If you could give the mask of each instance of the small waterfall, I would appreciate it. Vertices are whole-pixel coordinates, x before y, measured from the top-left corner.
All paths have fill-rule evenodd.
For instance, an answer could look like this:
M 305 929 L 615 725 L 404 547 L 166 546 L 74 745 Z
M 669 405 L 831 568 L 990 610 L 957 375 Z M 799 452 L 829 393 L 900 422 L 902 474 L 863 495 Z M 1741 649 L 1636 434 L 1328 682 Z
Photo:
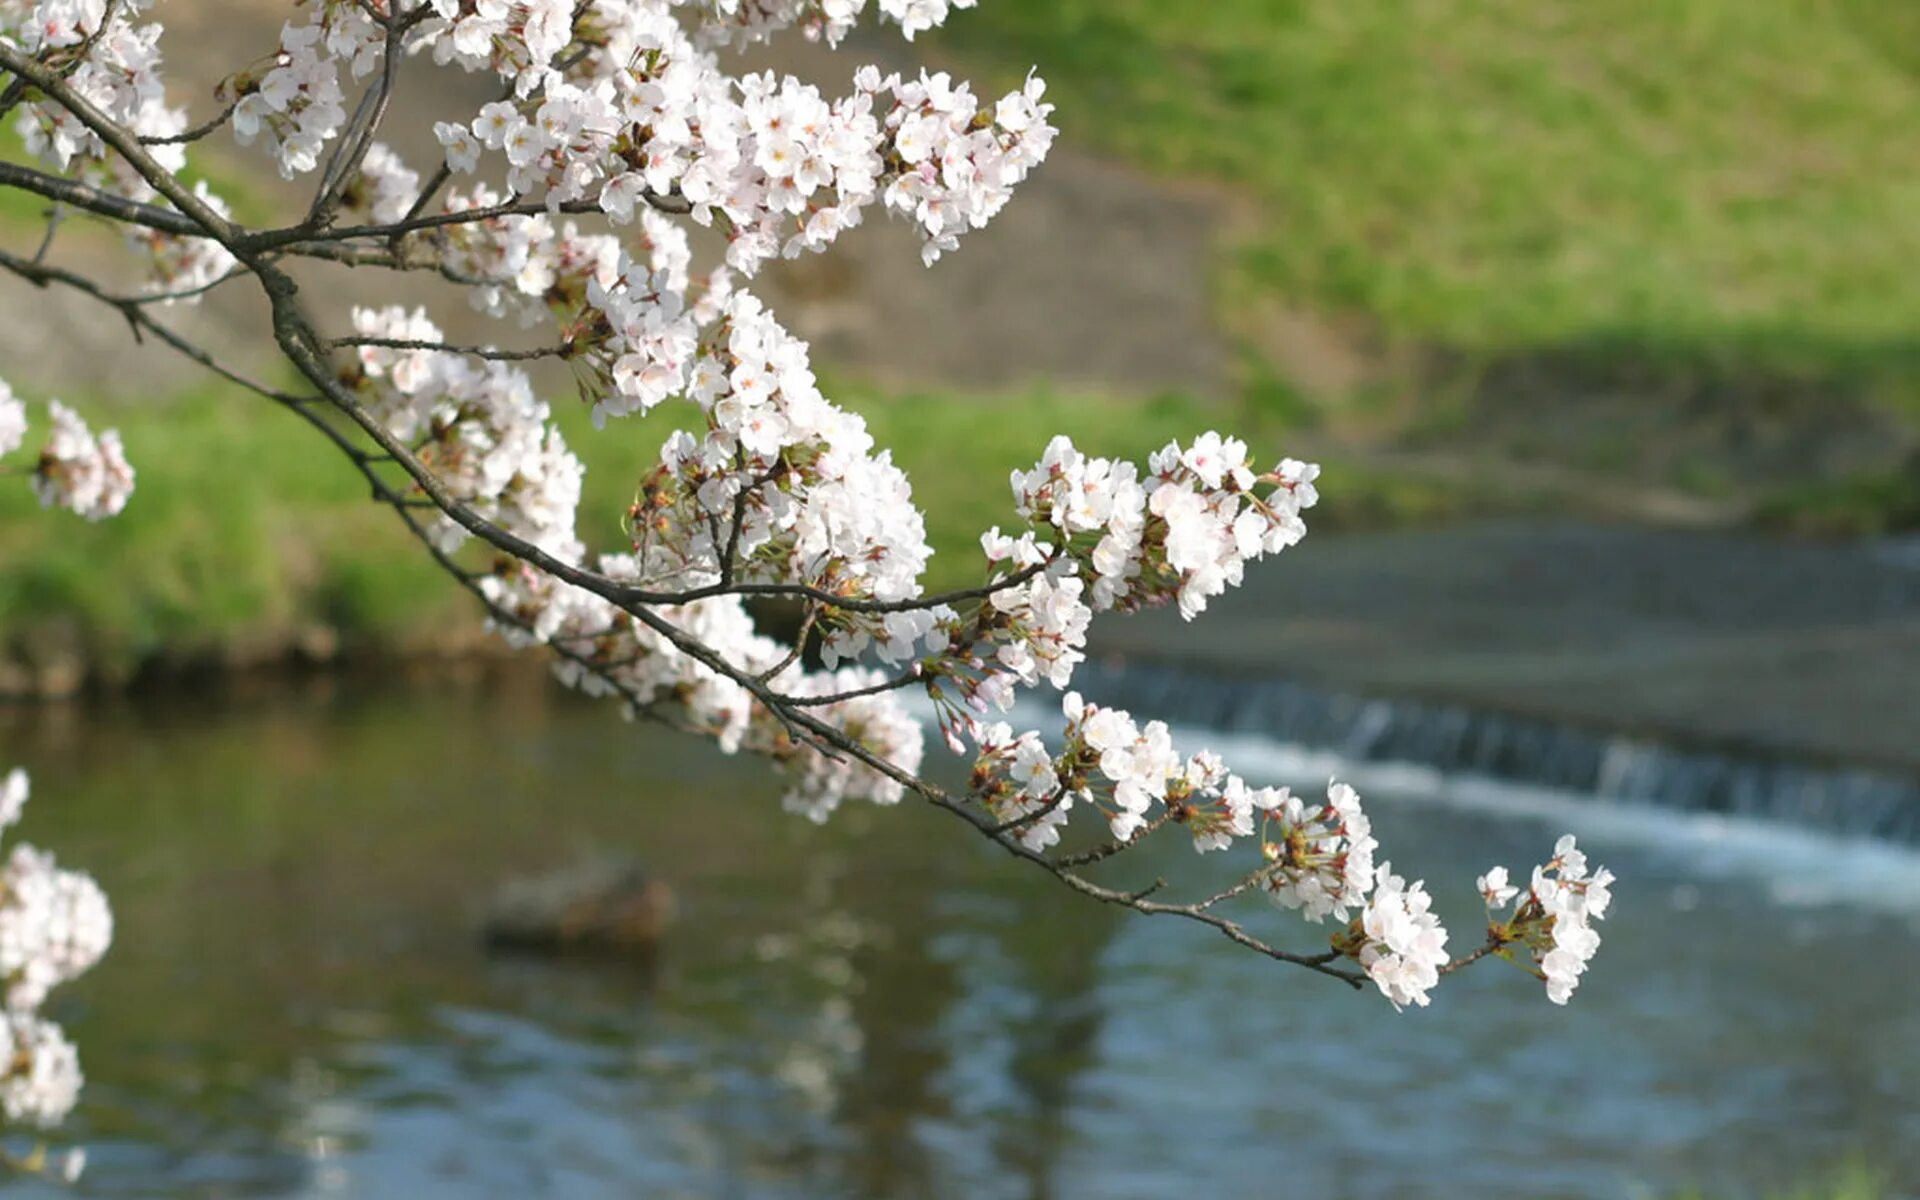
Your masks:
M 1840 835 L 1870 837 L 1920 847 L 1920 777 L 1682 747 L 1442 704 L 1357 697 L 1286 682 L 1218 679 L 1153 665 L 1088 662 L 1076 676 L 1076 685 L 1092 699 L 1156 715 L 1178 714 L 1181 723 L 1335 752 L 1356 761 L 1405 763 L 1562 790 L 1603 803 L 1650 804 L 1792 822 Z

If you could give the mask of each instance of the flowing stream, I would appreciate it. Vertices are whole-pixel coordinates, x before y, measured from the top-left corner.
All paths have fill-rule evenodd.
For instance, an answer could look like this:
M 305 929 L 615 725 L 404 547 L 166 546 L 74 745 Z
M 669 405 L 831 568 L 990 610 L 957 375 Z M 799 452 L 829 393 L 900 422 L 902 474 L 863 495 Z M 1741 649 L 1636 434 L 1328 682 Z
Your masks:
M 52 1006 L 81 1046 L 90 1084 L 64 1137 L 91 1147 L 83 1195 L 158 1197 L 803 1197 L 1156 1200 L 1177 1196 L 1569 1198 L 1772 1195 L 1852 1160 L 1920 1188 L 1920 857 L 1909 838 L 1759 819 L 1720 806 L 1642 805 L 1618 775 L 1605 804 L 1580 789 L 1300 744 L 1224 708 L 1185 707 L 1244 774 L 1313 786 L 1335 769 L 1362 786 L 1395 867 L 1429 880 L 1460 949 L 1476 940 L 1475 874 L 1498 862 L 1522 874 L 1565 828 L 1621 877 L 1599 960 L 1569 1009 L 1551 1007 L 1536 982 L 1497 962 L 1449 982 L 1428 1009 L 1396 1015 L 1383 999 L 1236 950 L 1200 928 L 1094 908 L 923 808 L 849 809 L 823 829 L 782 814 L 763 769 L 535 687 L 335 683 L 81 709 L 0 709 L 0 761 L 32 768 L 36 795 L 19 834 L 96 873 L 116 904 L 120 933 L 108 960 Z M 638 856 L 676 889 L 681 916 L 653 962 L 593 963 L 488 956 L 476 939 L 476 914 L 500 880 L 608 849 Z M 1136 870 L 1197 891 L 1224 868 L 1171 841 Z M 1325 932 L 1249 901 L 1245 917 L 1282 944 L 1310 950 Z

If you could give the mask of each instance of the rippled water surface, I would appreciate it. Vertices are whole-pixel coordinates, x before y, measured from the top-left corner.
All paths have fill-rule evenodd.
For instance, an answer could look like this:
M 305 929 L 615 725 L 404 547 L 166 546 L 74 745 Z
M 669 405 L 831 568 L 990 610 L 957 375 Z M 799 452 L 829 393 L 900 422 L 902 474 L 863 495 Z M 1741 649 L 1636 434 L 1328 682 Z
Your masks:
M 1569 823 L 1622 880 L 1601 960 L 1569 1010 L 1552 1008 L 1532 980 L 1496 962 L 1451 983 L 1427 1010 L 1397 1016 L 1380 998 L 1238 952 L 1202 929 L 1097 910 L 924 811 L 851 811 L 824 830 L 780 814 L 770 777 L 697 744 L 557 700 L 545 690 L 442 686 L 361 694 L 351 687 L 89 710 L 0 711 L 0 760 L 32 767 L 37 791 L 23 834 L 98 874 L 116 904 L 121 933 L 108 960 L 54 1005 L 81 1045 L 90 1082 L 69 1134 L 92 1147 L 83 1193 L 108 1196 L 1005 1197 L 1633 1197 L 1693 1186 L 1724 1197 L 1758 1196 L 1855 1158 L 1902 1182 L 1920 1180 L 1920 857 L 1659 813 L 1572 814 L 1436 780 L 1373 788 L 1376 828 L 1398 868 L 1433 880 L 1459 943 L 1474 937 L 1473 875 L 1498 861 L 1524 870 Z M 560 963 L 488 957 L 477 945 L 474 914 L 501 879 L 608 848 L 637 855 L 675 886 L 682 915 L 654 963 Z M 1251 903 L 1247 917 L 1286 944 L 1310 949 L 1314 930 Z M 1195 887 L 1191 852 L 1172 845 L 1152 868 Z M 1281 774 L 1301 764 L 1279 752 L 1250 758 Z

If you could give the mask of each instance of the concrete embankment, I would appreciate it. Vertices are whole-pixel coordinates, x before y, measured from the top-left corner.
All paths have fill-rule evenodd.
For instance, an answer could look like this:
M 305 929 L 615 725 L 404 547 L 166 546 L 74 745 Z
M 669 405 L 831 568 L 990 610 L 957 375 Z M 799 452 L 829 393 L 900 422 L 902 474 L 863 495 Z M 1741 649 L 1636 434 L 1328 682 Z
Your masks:
M 1095 651 L 1226 676 L 1278 679 L 1361 694 L 1414 698 L 1678 743 L 1920 774 L 1920 543 L 1795 544 L 1737 534 L 1663 530 L 1552 521 L 1483 523 L 1442 530 L 1316 538 L 1253 571 L 1245 584 L 1186 627 L 1174 611 L 1158 611 L 1095 625 Z

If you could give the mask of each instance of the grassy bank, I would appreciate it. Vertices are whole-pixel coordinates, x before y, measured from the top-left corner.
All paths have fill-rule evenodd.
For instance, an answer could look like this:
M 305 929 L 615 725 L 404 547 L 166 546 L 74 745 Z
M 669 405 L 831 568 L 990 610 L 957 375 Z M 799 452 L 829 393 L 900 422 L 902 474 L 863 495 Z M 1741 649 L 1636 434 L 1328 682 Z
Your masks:
M 392 518 L 369 504 L 347 463 L 287 415 L 234 392 L 209 391 L 158 402 L 82 404 L 94 424 L 119 426 L 138 473 L 135 497 L 121 517 L 94 525 L 62 512 L 41 512 L 24 479 L 0 479 L 0 624 L 16 658 L 77 656 L 89 662 L 122 669 L 162 649 L 189 654 L 286 635 L 319 624 L 358 634 L 398 634 L 424 629 L 446 614 L 452 595 L 427 562 L 407 545 Z
M 1908 134 L 1920 103 L 1919 20 L 1902 0 L 1787 0 L 1758 6 L 1733 0 L 1612 0 L 1584 5 L 1528 0 L 1351 5 L 1332 0 L 1215 0 L 1202 6 L 1151 0 L 1053 0 L 1047 4 L 989 3 L 951 23 L 953 46 L 1003 63 L 1003 78 L 1037 63 L 1050 81 L 1067 137 L 1093 140 L 1161 172 L 1246 185 L 1260 209 L 1238 258 L 1246 283 L 1319 306 L 1367 313 L 1390 334 L 1495 349 L 1637 333 L 1654 346 L 1785 333 L 1833 352 L 1910 339 L 1920 320 L 1920 282 L 1905 265 L 1920 257 L 1920 145 Z
M 1220 307 L 1256 367 L 1308 390 L 1332 422 L 1386 424 L 1414 436 L 1498 442 L 1517 429 L 1514 451 L 1578 455 L 1593 436 L 1578 425 L 1557 439 L 1551 418 L 1574 406 L 1705 408 L 1762 424 L 1803 412 L 1814 429 L 1892 411 L 1909 431 L 1920 421 L 1920 275 L 1920 141 L 1910 135 L 1920 104 L 1920 14 L 1903 0 L 1692 0 L 1417 2 L 1357 5 L 1334 0 L 1051 0 L 1047 4 L 988 3 L 953 20 L 942 46 L 1007 83 L 1037 64 L 1050 83 L 1066 138 L 1114 151 L 1159 174 L 1226 184 L 1221 205 L 1238 211 Z M 1373 367 L 1329 389 L 1304 360 L 1319 354 L 1358 357 Z

